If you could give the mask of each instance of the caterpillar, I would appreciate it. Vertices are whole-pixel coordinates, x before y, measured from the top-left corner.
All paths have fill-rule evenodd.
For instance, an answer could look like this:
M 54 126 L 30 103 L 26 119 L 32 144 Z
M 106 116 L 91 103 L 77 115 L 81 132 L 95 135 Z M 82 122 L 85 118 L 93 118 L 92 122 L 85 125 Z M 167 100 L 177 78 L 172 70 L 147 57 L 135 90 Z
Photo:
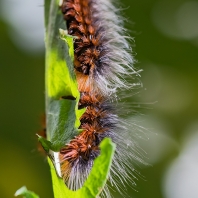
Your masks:
M 81 133 L 73 138 L 70 142 L 61 149 L 59 154 L 62 178 L 69 189 L 76 190 L 82 187 L 89 174 L 94 163 L 94 159 L 100 155 L 100 151 L 99 146 L 101 142 L 105 137 L 109 137 L 117 145 L 115 154 L 109 177 L 109 184 L 120 189 L 117 184 L 117 180 L 123 184 L 130 180 L 130 184 L 135 184 L 131 177 L 135 178 L 136 173 L 129 163 L 131 159 L 142 160 L 135 150 L 129 151 L 129 147 L 134 147 L 135 142 L 126 139 L 127 130 L 124 122 L 119 116 L 117 110 L 117 102 L 118 90 L 131 89 L 134 85 L 127 82 L 126 77 L 130 77 L 138 73 L 133 66 L 134 60 L 132 55 L 132 51 L 128 43 L 129 36 L 125 36 L 125 30 L 123 27 L 123 18 L 119 16 L 119 10 L 113 5 L 113 1 L 109 0 L 63 0 L 60 7 L 67 27 L 68 34 L 74 36 L 74 69 L 80 94 L 80 98 L 78 108 L 86 108 L 85 112 L 80 119 L 81 125 L 80 124 Z M 101 196 L 106 197 L 111 197 L 110 192 L 106 186 Z

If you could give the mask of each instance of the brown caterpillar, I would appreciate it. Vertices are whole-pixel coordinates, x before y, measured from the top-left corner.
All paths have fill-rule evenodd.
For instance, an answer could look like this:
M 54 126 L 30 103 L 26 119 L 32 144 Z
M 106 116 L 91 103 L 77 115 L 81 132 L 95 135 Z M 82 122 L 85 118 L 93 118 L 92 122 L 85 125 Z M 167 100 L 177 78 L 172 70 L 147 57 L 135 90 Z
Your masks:
M 130 167 L 129 163 L 130 159 L 135 159 L 141 160 L 135 150 L 128 150 L 128 146 L 132 147 L 136 144 L 128 139 L 126 142 L 126 128 L 123 121 L 117 116 L 115 103 L 118 89 L 129 88 L 134 86 L 126 82 L 125 77 L 132 74 L 136 74 L 132 66 L 133 61 L 130 48 L 127 41 L 128 36 L 123 36 L 124 29 L 123 26 L 123 20 L 119 16 L 118 10 L 114 6 L 110 0 L 64 0 L 60 7 L 66 22 L 68 34 L 75 36 L 74 43 L 74 70 L 77 78 L 78 88 L 81 96 L 78 107 L 87 109 L 80 119 L 82 132 L 61 149 L 59 156 L 62 176 L 67 186 L 72 190 L 76 190 L 82 187 L 85 180 L 86 180 L 93 165 L 95 158 L 100 154 L 99 145 L 105 137 L 109 137 L 116 143 L 117 147 L 109 179 L 111 185 L 117 186 L 116 179 L 124 184 L 127 180 L 134 184 L 131 178 L 134 177 L 134 168 Z M 109 191 L 106 187 L 102 196 L 110 197 Z

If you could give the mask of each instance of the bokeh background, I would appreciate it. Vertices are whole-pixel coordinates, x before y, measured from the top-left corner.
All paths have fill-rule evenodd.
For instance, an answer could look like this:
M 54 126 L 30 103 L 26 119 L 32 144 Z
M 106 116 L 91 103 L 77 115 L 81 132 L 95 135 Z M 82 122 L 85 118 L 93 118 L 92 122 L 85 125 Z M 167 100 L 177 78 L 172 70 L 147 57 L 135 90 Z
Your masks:
M 142 89 L 132 97 L 133 101 L 140 105 L 138 112 L 144 116 L 133 115 L 133 119 L 143 128 L 139 135 L 139 143 L 147 154 L 144 160 L 151 165 L 145 166 L 140 165 L 139 170 L 142 176 L 136 181 L 137 185 L 134 190 L 128 190 L 129 197 L 136 198 L 198 198 L 198 192 L 198 88 L 198 0 L 122 0 L 122 6 L 125 17 L 131 22 L 126 25 L 135 41 L 133 49 L 137 62 L 136 67 L 143 69 L 141 73 Z M 0 198 L 12 198 L 16 190 L 24 185 L 39 194 L 41 198 L 53 198 L 49 168 L 45 159 L 37 150 L 37 142 L 35 134 L 41 129 L 41 120 L 44 110 L 44 41 L 43 0 L 0 0 Z

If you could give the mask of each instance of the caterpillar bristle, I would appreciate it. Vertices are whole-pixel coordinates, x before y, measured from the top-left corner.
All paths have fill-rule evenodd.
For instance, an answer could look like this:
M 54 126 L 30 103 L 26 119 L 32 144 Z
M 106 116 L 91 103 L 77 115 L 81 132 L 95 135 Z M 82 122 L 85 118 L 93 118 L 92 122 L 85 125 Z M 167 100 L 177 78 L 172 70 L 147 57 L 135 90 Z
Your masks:
M 79 128 L 83 131 L 76 136 L 66 145 L 61 150 L 59 155 L 60 159 L 62 176 L 67 186 L 72 190 L 76 190 L 82 187 L 89 174 L 95 159 L 100 153 L 99 145 L 105 137 L 110 137 L 117 146 L 109 179 L 110 184 L 118 187 L 116 180 L 119 180 L 123 185 L 128 181 L 134 184 L 130 177 L 135 178 L 135 173 L 131 170 L 130 163 L 131 158 L 141 161 L 141 156 L 134 151 L 132 153 L 127 151 L 126 137 L 127 131 L 123 121 L 119 118 L 116 112 L 116 107 L 115 103 L 118 89 L 123 89 L 132 88 L 133 85 L 126 81 L 126 76 L 132 76 L 132 74 L 138 74 L 133 67 L 134 60 L 131 54 L 131 49 L 127 41 L 129 37 L 124 35 L 125 31 L 123 27 L 123 21 L 119 14 L 119 10 L 114 7 L 113 3 L 109 0 L 63 0 L 61 8 L 67 26 L 68 34 L 75 36 L 74 43 L 74 70 L 76 75 L 80 97 L 78 108 L 86 108 L 85 112 L 80 119 L 81 124 Z M 103 197 L 110 197 L 109 189 L 105 187 L 101 195 Z M 129 140 L 131 148 L 136 144 Z

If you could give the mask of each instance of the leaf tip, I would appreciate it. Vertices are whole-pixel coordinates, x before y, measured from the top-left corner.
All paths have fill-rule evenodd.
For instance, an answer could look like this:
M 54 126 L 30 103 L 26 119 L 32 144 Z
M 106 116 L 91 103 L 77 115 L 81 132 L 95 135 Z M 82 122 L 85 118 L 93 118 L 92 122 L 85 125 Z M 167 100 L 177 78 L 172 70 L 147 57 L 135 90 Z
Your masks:
M 27 190 L 26 186 L 24 186 L 22 187 L 16 191 L 14 195 L 15 197 L 21 195 L 25 192 L 27 191 Z

